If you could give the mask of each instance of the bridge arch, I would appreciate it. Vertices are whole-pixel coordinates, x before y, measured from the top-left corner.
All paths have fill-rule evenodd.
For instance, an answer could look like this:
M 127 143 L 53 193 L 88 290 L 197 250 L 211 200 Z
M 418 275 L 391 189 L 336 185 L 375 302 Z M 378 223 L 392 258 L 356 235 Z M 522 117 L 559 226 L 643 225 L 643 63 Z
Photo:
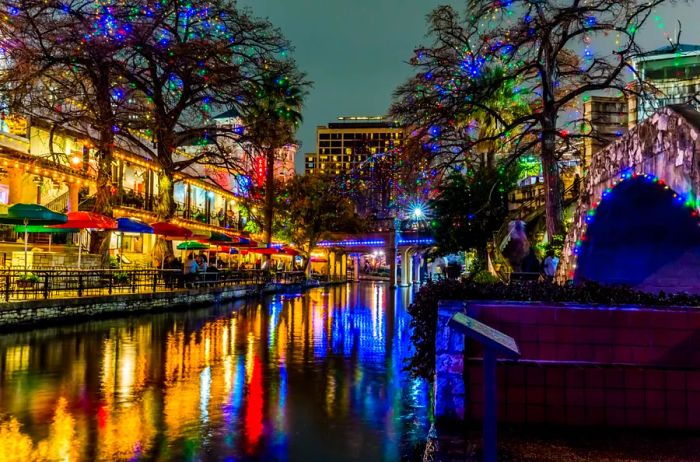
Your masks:
M 557 278 L 559 282 L 581 279 L 577 277 L 579 255 L 586 246 L 587 232 L 590 223 L 596 220 L 596 213 L 600 213 L 599 205 L 605 203 L 607 197 L 617 190 L 618 186 L 631 180 L 659 186 L 671 195 L 675 194 L 676 203 L 681 202 L 687 213 L 696 219 L 698 212 L 697 192 L 700 186 L 700 113 L 688 106 L 670 106 L 660 110 L 631 130 L 621 138 L 593 156 L 584 182 L 572 225 L 567 236 L 558 269 Z M 615 217 L 606 217 L 614 221 L 606 232 L 616 232 Z M 672 290 L 676 288 L 671 277 L 666 288 Z M 583 270 L 591 280 L 590 268 Z M 700 270 L 700 260 L 698 260 L 695 271 Z M 616 229 L 622 233 L 624 225 Z M 602 282 L 608 282 L 603 278 L 597 278 Z

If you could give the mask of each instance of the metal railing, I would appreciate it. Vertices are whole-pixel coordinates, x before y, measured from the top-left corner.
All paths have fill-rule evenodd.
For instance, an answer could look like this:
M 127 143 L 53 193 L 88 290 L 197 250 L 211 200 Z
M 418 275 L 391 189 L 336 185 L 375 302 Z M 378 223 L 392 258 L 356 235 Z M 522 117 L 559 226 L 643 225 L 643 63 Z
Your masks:
M 262 287 L 270 283 L 286 285 L 304 283 L 305 277 L 304 272 L 282 272 L 272 273 L 259 270 L 211 271 L 203 273 L 183 274 L 181 270 L 139 269 L 95 269 L 34 269 L 27 271 L 20 269 L 0 269 L 0 298 L 6 302 L 33 300 L 64 299 L 91 296 L 103 296 L 124 294 L 151 293 L 198 288 L 221 288 L 255 286 Z

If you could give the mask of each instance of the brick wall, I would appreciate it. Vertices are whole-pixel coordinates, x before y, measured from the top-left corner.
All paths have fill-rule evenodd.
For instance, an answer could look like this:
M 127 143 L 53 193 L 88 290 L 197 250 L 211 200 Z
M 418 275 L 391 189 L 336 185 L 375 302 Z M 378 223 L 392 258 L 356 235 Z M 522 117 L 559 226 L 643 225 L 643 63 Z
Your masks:
M 522 353 L 520 362 L 501 361 L 497 367 L 499 415 L 503 422 L 626 426 L 700 429 L 700 311 L 692 308 L 662 309 L 643 309 L 619 307 L 561 306 L 521 303 L 468 304 L 467 311 L 469 315 L 515 338 Z M 480 419 L 482 412 L 482 388 L 481 353 L 478 347 L 450 333 L 452 346 L 466 348 L 464 367 L 461 371 L 444 372 L 438 363 L 438 378 L 462 376 L 466 404 L 463 411 L 466 419 Z M 449 417 L 447 401 L 441 394 L 439 379 L 436 412 L 440 417 Z M 441 323 L 458 308 L 454 305 L 441 313 Z M 459 353 L 453 348 L 448 354 L 454 356 Z

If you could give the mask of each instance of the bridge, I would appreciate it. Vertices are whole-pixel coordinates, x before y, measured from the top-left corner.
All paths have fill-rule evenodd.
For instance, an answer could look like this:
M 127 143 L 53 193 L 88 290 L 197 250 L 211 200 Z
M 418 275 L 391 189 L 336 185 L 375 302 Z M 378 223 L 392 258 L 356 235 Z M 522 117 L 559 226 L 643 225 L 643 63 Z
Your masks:
M 607 284 L 622 284 L 642 290 L 698 293 L 700 289 L 700 232 L 698 192 L 700 185 L 700 113 L 689 106 L 677 105 L 663 108 L 639 124 L 618 140 L 593 156 L 588 172 L 584 180 L 573 223 L 567 235 L 557 274 L 557 281 L 594 281 Z
M 335 234 L 329 239 L 319 243 L 317 247 L 329 250 L 329 258 L 330 276 L 342 274 L 347 265 L 347 256 L 354 259 L 354 280 L 359 279 L 360 254 L 370 253 L 376 250 L 382 250 L 385 254 L 390 267 L 389 274 L 391 285 L 404 287 L 421 283 L 421 267 L 424 263 L 425 252 L 435 243 L 428 222 L 424 220 L 400 220 L 386 219 L 373 221 L 368 232 L 360 234 Z M 397 263 L 399 259 L 401 264 L 400 278 Z

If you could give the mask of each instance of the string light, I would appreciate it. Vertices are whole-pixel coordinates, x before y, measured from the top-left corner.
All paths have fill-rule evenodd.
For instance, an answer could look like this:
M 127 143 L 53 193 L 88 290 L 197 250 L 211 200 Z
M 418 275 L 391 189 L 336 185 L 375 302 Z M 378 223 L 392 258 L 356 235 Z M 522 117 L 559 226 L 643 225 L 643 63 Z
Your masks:
M 638 180 L 642 179 L 657 187 L 661 190 L 670 192 L 674 202 L 689 209 L 690 216 L 697 219 L 699 215 L 697 210 L 698 202 L 691 193 L 684 195 L 673 192 L 663 179 L 659 178 L 653 174 L 628 171 L 624 173 L 613 181 L 602 193 L 600 199 L 591 203 L 592 207 L 584 212 L 583 221 L 583 228 L 577 240 L 573 244 L 571 253 L 572 261 L 571 266 L 572 270 L 569 273 L 569 278 L 574 279 L 578 257 L 585 242 L 587 242 L 587 234 L 588 228 L 595 220 L 599 207 L 604 201 L 608 201 L 617 186 L 624 182 L 631 180 Z M 700 226 L 700 219 L 697 224 Z

